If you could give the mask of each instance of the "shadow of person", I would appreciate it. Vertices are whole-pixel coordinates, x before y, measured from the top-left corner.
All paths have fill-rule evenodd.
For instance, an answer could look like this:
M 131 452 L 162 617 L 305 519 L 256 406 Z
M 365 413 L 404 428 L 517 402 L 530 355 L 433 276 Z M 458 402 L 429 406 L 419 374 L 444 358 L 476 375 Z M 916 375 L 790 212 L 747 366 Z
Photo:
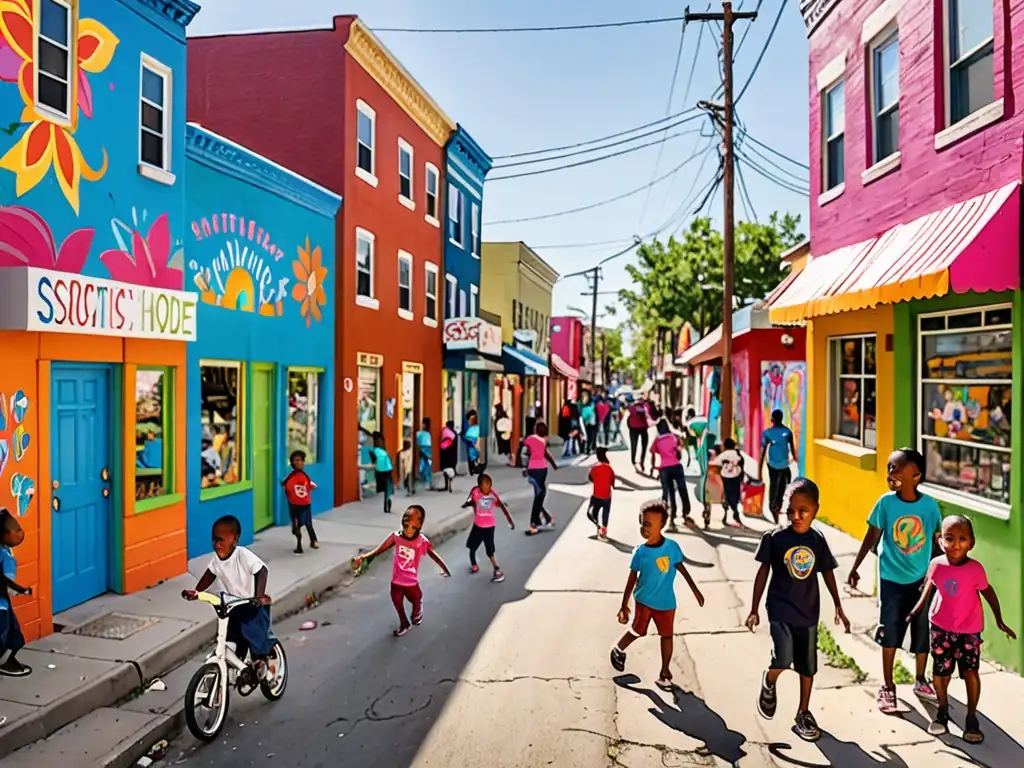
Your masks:
M 820 739 L 814 744 L 828 761 L 823 764 L 807 762 L 789 756 L 784 753 L 792 748 L 790 744 L 782 742 L 772 743 L 768 748 L 769 753 L 783 763 L 804 768 L 878 768 L 883 765 L 889 768 L 909 768 L 906 762 L 886 746 L 880 746 L 878 755 L 867 752 L 858 743 L 841 741 L 822 729 Z
M 694 531 L 709 544 L 716 549 L 721 546 L 729 546 L 752 554 L 756 552 L 763 534 L 752 532 L 748 534 L 742 529 L 724 529 L 713 531 L 707 531 L 695 527 Z
M 622 688 L 648 697 L 654 705 L 649 711 L 663 724 L 705 744 L 705 754 L 717 757 L 732 766 L 748 754 L 742 749 L 747 739 L 743 734 L 729 729 L 723 718 L 707 706 L 705 702 L 694 694 L 683 690 L 678 686 L 673 686 L 673 707 L 652 689 L 636 687 L 640 680 L 637 675 L 628 674 L 615 677 L 614 682 Z
M 616 489 L 628 492 L 637 491 L 656 491 L 661 490 L 660 485 L 640 485 L 622 476 L 616 476 Z
M 979 766 L 979 768 L 1000 768 L 1011 765 L 1024 765 L 1024 746 L 979 711 L 978 716 L 980 727 L 986 738 L 982 744 L 969 744 L 958 737 L 948 733 L 936 738 L 950 750 L 946 752 L 964 761 L 966 765 Z M 966 705 L 950 696 L 950 720 L 962 727 L 966 716 Z M 912 707 L 906 712 L 900 711 L 900 717 L 925 731 L 930 723 L 919 711 Z M 938 706 L 930 702 L 922 702 L 930 718 L 934 716 Z
M 596 535 L 592 535 L 588 537 L 590 540 L 608 544 L 621 553 L 630 554 L 634 551 L 635 547 L 611 538 L 602 539 Z

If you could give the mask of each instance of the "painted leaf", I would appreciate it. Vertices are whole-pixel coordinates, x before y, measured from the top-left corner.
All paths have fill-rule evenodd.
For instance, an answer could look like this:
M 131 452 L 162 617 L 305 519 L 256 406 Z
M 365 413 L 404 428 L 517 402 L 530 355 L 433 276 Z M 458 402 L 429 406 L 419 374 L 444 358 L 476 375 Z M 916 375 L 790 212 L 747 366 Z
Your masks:
M 18 0 L 0 0 L 0 31 L 5 41 L 21 59 L 26 61 L 32 59 L 32 53 L 34 49 L 34 36 L 31 16 L 26 5 Z
M 79 23 L 78 46 L 78 54 L 79 64 L 83 70 L 92 73 L 99 73 L 106 69 L 112 59 L 120 41 L 106 26 L 94 19 L 81 19 Z
M 6 41 L 3 37 L 0 37 L 0 81 L 13 83 L 17 81 L 23 65 L 24 61 L 18 54 Z
M 297 282 L 293 284 L 292 293 L 291 293 L 293 300 L 301 302 L 307 297 L 306 285 L 302 282 Z
M 130 255 L 124 251 L 115 249 L 103 252 L 100 256 L 100 260 L 108 270 L 111 279 L 120 282 L 137 284 L 137 277 L 136 266 Z
M 167 266 L 170 259 L 171 239 L 168 214 L 164 213 L 155 220 L 150 229 L 147 238 L 147 243 L 156 273 Z
M 33 189 L 44 178 L 50 167 L 53 155 L 51 139 L 52 125 L 36 121 L 22 137 L 0 160 L 0 167 L 16 174 L 16 194 L 20 197 Z
M 79 107 L 86 118 L 91 119 L 93 116 L 93 95 L 91 85 L 86 75 L 85 71 L 80 69 L 79 72 L 78 94 L 77 98 Z
M 95 233 L 93 229 L 86 228 L 72 232 L 61 245 L 56 260 L 56 265 L 60 271 L 81 274 L 88 256 Z
M 0 206 L 0 267 L 19 266 L 36 266 L 51 269 L 54 265 L 54 241 L 49 227 L 39 214 L 29 209 L 19 206 Z M 0 406 L 3 410 L 6 416 L 6 406 Z M 0 431 L 4 427 L 0 423 Z
M 59 127 L 54 127 L 52 133 L 52 139 L 54 165 L 59 185 L 76 214 L 79 212 L 79 189 L 82 172 L 82 159 L 80 151 L 74 140 L 69 134 Z
M 29 405 L 29 399 L 23 390 L 17 390 L 12 398 L 11 405 L 11 413 L 16 424 L 20 424 L 24 421 Z
M 5 439 L 0 439 L 0 477 L 3 473 L 9 460 L 9 454 L 10 456 L 8 441 Z
M 296 260 L 292 262 L 293 273 L 298 281 L 304 284 L 309 275 L 309 269 L 307 264 L 303 263 L 305 259 L 301 259 L 304 255 L 300 249 L 300 260 Z
M 13 438 L 14 460 L 19 463 L 23 458 L 30 442 L 30 436 L 25 430 L 24 425 L 20 425 L 15 429 Z

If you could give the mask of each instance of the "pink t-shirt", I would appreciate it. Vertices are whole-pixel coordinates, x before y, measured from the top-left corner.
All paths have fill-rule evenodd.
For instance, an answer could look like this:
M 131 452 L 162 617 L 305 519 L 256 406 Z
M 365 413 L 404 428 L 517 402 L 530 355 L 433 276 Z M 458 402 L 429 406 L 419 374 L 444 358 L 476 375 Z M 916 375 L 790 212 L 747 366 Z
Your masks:
M 393 543 L 395 550 L 392 579 L 392 583 L 401 586 L 418 586 L 418 570 L 421 559 L 431 548 L 430 541 L 421 533 L 412 541 L 405 539 L 399 531 L 389 535 L 389 541 Z
M 655 438 L 650 453 L 660 456 L 660 467 L 666 468 L 678 465 L 681 463 L 676 452 L 679 450 L 679 442 L 677 437 L 672 434 L 663 434 Z
M 949 564 L 947 557 L 943 555 L 932 560 L 930 581 L 937 587 L 930 609 L 929 619 L 935 626 L 946 631 L 961 634 L 981 633 L 984 627 L 984 616 L 980 593 L 989 587 L 985 570 L 980 562 L 970 559 L 958 566 Z
M 595 407 L 598 423 L 603 424 L 607 416 L 609 415 L 611 408 L 605 401 L 599 401 Z
M 485 495 L 480 488 L 476 487 L 471 491 L 470 498 L 473 504 L 474 512 L 474 525 L 481 528 L 493 528 L 496 524 L 495 510 L 500 502 L 500 498 L 493 489 Z
M 547 448 L 547 444 L 546 440 L 538 435 L 534 434 L 526 438 L 525 442 L 529 455 L 527 468 L 532 470 L 535 469 L 544 469 L 547 465 L 545 453 Z

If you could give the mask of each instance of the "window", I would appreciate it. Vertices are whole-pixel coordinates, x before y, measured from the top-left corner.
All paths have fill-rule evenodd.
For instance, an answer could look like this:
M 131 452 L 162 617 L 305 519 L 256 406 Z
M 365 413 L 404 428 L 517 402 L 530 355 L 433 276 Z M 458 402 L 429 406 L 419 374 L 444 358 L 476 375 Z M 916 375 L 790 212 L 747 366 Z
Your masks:
M 872 49 L 871 54 L 873 101 L 874 162 L 878 162 L 896 153 L 899 149 L 899 48 L 898 33 L 893 32 Z
M 458 286 L 457 279 L 453 276 L 447 273 L 446 278 L 446 298 L 445 296 L 447 318 L 452 318 L 457 317 L 456 310 L 456 299 L 458 291 Z
M 289 368 L 287 373 L 288 379 L 287 430 L 287 452 L 289 457 L 296 451 L 303 451 L 306 456 L 306 464 L 317 464 L 319 454 L 318 429 L 319 401 L 319 387 L 322 371 L 313 369 Z
M 459 298 L 458 317 L 467 317 L 467 295 L 465 290 L 459 290 Z
M 170 154 L 169 150 L 171 94 L 171 70 L 155 60 L 143 55 L 141 69 L 140 108 L 140 160 L 143 164 L 164 170 L 170 170 Z
M 1001 504 L 1010 505 L 1011 421 L 1013 336 L 1011 306 L 1003 305 L 967 310 L 953 314 L 918 316 L 919 397 L 918 408 L 920 448 L 926 459 L 925 481 Z
M 474 202 L 471 207 L 471 230 L 470 234 L 471 242 L 471 255 L 479 259 L 480 252 L 480 207 Z
M 399 139 L 399 200 L 407 207 L 414 210 L 415 206 L 413 199 L 413 172 L 414 152 L 412 147 L 402 139 Z
M 975 0 L 946 0 L 947 8 L 948 51 L 949 123 L 955 124 L 994 101 L 994 24 L 992 3 Z
M 376 307 L 374 296 L 374 265 L 375 235 L 365 230 L 357 228 L 356 237 L 357 302 L 369 306 Z
M 439 173 L 436 167 L 428 163 L 425 167 L 425 191 L 426 207 L 425 216 L 430 223 L 438 225 L 438 203 Z
M 857 444 L 869 449 L 875 449 L 877 444 L 876 429 L 876 336 L 835 337 L 829 340 L 831 361 L 829 425 L 834 439 Z
M 155 369 L 137 368 L 135 380 L 135 500 L 144 501 L 172 494 L 174 490 L 171 468 L 173 461 L 173 425 L 169 422 L 173 395 L 172 375 L 169 369 L 161 368 Z
M 201 389 L 201 489 L 228 486 L 242 482 L 242 459 L 244 455 L 243 434 L 244 415 L 242 411 L 242 363 L 204 361 L 200 363 Z
M 357 104 L 357 165 L 356 174 L 376 187 L 375 164 L 375 111 L 366 104 L 360 100 Z
M 413 259 L 410 253 L 399 251 L 398 256 L 398 307 L 399 315 L 407 319 L 412 319 L 413 313 L 412 290 L 412 265 Z
M 475 285 L 470 285 L 470 294 L 469 317 L 477 317 L 478 301 L 479 288 Z
M 450 183 L 448 189 L 449 217 L 449 238 L 455 244 L 461 247 L 463 243 L 463 237 L 461 217 L 462 213 L 462 201 L 459 189 Z
M 75 69 L 71 47 L 73 24 L 73 6 L 66 0 L 40 0 L 39 9 L 40 16 L 38 30 L 36 68 L 36 105 L 67 120 L 71 120 L 71 84 Z
M 824 91 L 823 101 L 824 105 L 824 133 L 825 145 L 823 155 L 824 162 L 823 177 L 825 191 L 833 189 L 844 183 L 844 144 L 845 122 L 844 84 L 841 80 Z
M 437 316 L 438 276 L 439 274 L 437 265 L 430 263 L 425 263 L 425 316 L 424 320 L 428 325 L 430 320 L 436 326 Z

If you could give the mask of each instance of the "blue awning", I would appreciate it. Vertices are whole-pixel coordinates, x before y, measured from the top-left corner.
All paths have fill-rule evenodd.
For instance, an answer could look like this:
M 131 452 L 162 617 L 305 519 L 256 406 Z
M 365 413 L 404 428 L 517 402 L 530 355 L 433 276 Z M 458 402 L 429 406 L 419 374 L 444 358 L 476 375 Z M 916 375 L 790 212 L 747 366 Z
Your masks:
M 506 372 L 519 375 L 526 375 L 546 377 L 551 376 L 546 360 L 531 352 L 508 345 L 503 345 L 503 359 Z
M 444 358 L 444 369 L 451 371 L 477 371 L 500 372 L 504 371 L 503 358 L 471 350 L 445 351 Z

